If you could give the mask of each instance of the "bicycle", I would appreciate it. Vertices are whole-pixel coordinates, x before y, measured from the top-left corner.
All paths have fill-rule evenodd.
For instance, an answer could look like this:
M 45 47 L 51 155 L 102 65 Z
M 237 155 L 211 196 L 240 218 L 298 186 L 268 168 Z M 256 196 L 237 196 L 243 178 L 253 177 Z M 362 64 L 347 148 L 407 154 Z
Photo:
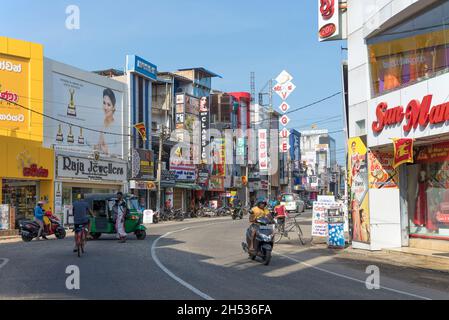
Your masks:
M 84 250 L 86 242 L 87 234 L 88 231 L 85 225 L 76 225 L 74 229 L 75 233 L 75 244 L 77 249 L 77 253 L 78 257 L 81 257 L 81 253 L 85 254 L 84 253 Z
M 283 237 L 288 237 L 286 238 L 290 239 L 289 233 L 293 232 L 298 236 L 299 240 L 302 245 L 305 245 L 305 241 L 303 237 L 303 232 L 296 218 L 300 215 L 299 214 L 290 218 L 285 218 L 284 222 L 282 224 L 277 217 L 276 219 L 275 217 L 275 230 L 274 241 L 275 243 L 279 243 Z

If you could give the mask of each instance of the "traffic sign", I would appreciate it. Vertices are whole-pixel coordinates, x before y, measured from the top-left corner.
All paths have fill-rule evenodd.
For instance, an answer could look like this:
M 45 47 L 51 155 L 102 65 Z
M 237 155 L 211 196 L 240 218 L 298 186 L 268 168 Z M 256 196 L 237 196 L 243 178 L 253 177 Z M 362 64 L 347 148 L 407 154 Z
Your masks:
M 289 104 L 285 102 L 284 102 L 280 105 L 279 109 L 284 113 L 286 113 L 290 108 Z

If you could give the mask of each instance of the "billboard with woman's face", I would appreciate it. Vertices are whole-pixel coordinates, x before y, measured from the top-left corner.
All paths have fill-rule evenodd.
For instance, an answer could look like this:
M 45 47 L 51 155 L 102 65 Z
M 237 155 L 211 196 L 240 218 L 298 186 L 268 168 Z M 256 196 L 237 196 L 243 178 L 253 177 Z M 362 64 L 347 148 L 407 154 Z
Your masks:
M 55 119 L 47 119 L 44 130 L 46 145 L 57 145 L 70 147 L 70 150 L 80 150 L 92 152 L 98 151 L 100 154 L 123 157 L 124 130 L 123 125 L 123 92 L 65 75 L 53 72 L 52 77 L 51 89 L 46 91 L 48 101 L 46 107 L 46 113 Z

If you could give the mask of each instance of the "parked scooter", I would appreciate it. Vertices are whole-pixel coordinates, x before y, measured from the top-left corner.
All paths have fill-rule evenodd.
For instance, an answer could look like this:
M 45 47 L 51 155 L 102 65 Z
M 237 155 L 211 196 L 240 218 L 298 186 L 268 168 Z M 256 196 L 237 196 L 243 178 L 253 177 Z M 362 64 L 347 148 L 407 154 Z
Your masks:
M 256 257 L 261 257 L 265 265 L 269 265 L 271 260 L 272 252 L 274 244 L 274 225 L 272 220 L 267 217 L 256 219 L 256 223 L 258 226 L 256 233 L 255 241 L 254 246 L 256 250 L 256 254 L 254 255 L 250 254 L 250 258 L 254 261 Z M 242 243 L 243 250 L 249 254 L 249 248 L 251 236 L 251 231 L 248 227 L 246 234 L 246 243 Z
M 22 220 L 20 223 L 20 233 L 23 241 L 28 242 L 37 237 L 39 229 L 39 225 L 37 222 L 29 220 Z M 66 235 L 66 232 L 64 228 L 61 224 L 58 218 L 53 215 L 47 215 L 51 223 L 49 231 L 44 228 L 42 235 L 45 236 L 55 235 L 56 239 L 64 239 Z

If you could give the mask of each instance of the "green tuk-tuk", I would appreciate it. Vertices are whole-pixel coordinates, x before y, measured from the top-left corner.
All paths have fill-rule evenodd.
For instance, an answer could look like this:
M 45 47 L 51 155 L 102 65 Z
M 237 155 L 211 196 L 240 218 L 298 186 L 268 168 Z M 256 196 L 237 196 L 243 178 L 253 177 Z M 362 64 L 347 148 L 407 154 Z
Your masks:
M 91 234 L 94 239 L 98 239 L 103 234 L 116 234 L 113 207 L 117 199 L 116 194 L 86 194 L 85 199 L 93 213 L 93 217 L 90 217 L 91 227 Z M 127 205 L 128 209 L 125 221 L 125 229 L 126 233 L 134 233 L 138 240 L 144 240 L 146 236 L 146 228 L 143 224 L 143 213 L 138 210 L 138 197 L 131 195 L 124 195 L 123 198 Z

